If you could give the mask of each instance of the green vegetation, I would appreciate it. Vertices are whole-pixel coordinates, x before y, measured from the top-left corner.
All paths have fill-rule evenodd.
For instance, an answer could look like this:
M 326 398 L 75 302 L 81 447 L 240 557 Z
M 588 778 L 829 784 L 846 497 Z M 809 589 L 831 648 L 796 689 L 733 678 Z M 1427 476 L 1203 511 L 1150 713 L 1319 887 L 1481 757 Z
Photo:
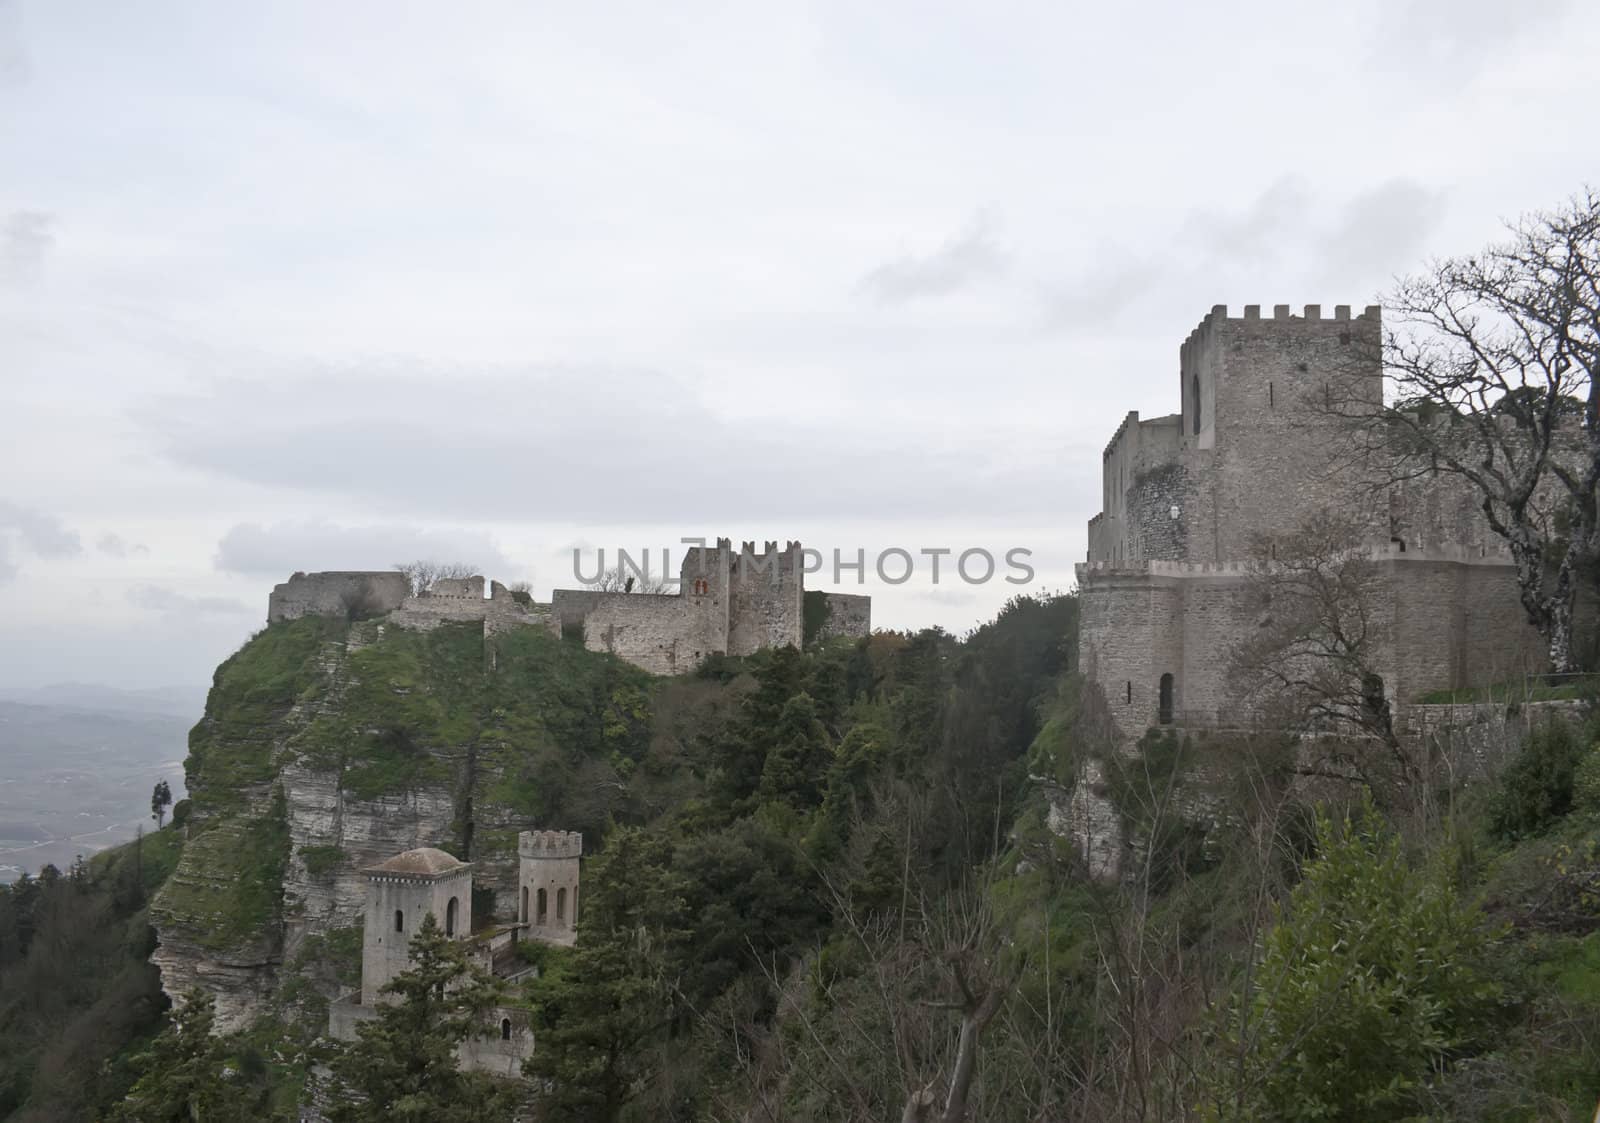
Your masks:
M 1550 678 L 1528 678 L 1482 687 L 1427 692 L 1416 699 L 1419 704 L 1451 704 L 1460 705 L 1490 703 L 1509 704 L 1555 701 L 1580 701 L 1594 699 L 1600 692 L 1600 677 L 1593 675 L 1572 675 Z
M 615 1121 L 738 1118 L 937 1119 L 949 1101 L 957 1118 L 1014 1123 L 1051 1119 L 1561 1120 L 1583 1118 L 1600 1094 L 1600 936 L 1600 726 L 1541 725 L 1495 782 L 1378 803 L 1354 781 L 1298 775 L 1294 746 L 1283 739 L 1150 733 L 1128 754 L 1107 751 L 1098 696 L 1068 669 L 1078 607 L 1071 597 L 1017 598 L 991 623 L 962 638 L 932 630 L 711 660 L 695 675 L 665 681 L 535 630 L 495 637 L 490 651 L 473 628 L 375 634 L 275 719 L 272 750 L 337 772 L 354 794 L 420 783 L 473 792 L 474 854 L 508 854 L 519 822 L 583 829 L 589 845 L 577 946 L 517 948 L 538 977 L 502 999 L 525 1007 L 538 1044 L 528 1075 L 551 1082 L 541 1118 Z M 252 1118 L 290 1119 L 319 1061 L 367 1098 L 338 1101 L 346 1118 L 507 1117 L 503 1085 L 454 1072 L 454 1048 L 474 1031 L 493 989 L 459 961 L 460 945 L 426 936 L 394 1006 L 351 1047 L 323 1041 L 328 999 L 358 980 L 360 928 L 313 933 L 284 967 L 271 1014 L 243 1033 L 202 1040 L 203 1002 L 161 1032 L 159 1002 L 98 1055 L 96 1081 L 74 1083 L 72 1104 L 105 1107 L 133 1089 L 124 1118 L 168 1118 L 240 1109 Z M 274 950 L 289 843 L 281 796 L 271 783 L 246 807 L 197 795 L 188 843 L 172 830 L 147 838 L 138 882 L 182 933 L 217 947 Z M 1125 835 L 1123 879 L 1092 884 L 1071 844 L 1045 827 L 1052 814 L 1031 774 L 1069 790 L 1091 756 Z M 66 1102 L 34 1058 L 0 1063 L 11 1103 Z M 311 876 L 329 876 L 345 858 L 335 846 L 298 851 Z M 83 869 L 97 885 L 135 876 L 109 857 Z M 205 1099 L 219 1081 L 231 1090 L 223 1109 Z
M 101 853 L 63 873 L 51 866 L 0 889 L 0 1117 L 33 1123 L 83 1120 L 119 1098 L 135 1079 L 127 1055 L 158 1029 L 165 1004 L 156 969 L 146 961 L 155 941 L 147 920 L 146 902 L 173 871 L 184 841 L 178 830 L 168 829 Z
M 1462 902 L 1445 868 L 1413 872 L 1404 860 L 1397 839 L 1368 802 L 1359 816 L 1336 823 L 1324 813 L 1317 817 L 1316 852 L 1267 935 L 1251 976 L 1242 981 L 1213 1056 L 1213 1084 L 1204 1100 L 1210 1117 L 1233 1120 L 1397 1119 L 1414 1116 L 1422 1105 L 1421 1087 L 1452 1058 L 1485 1043 L 1499 1013 L 1500 988 L 1492 976 L 1490 957 L 1495 935 L 1476 910 Z
M 152 906 L 162 922 L 184 930 L 201 946 L 222 950 L 269 943 L 282 909 L 282 880 L 290 849 L 283 793 L 276 787 L 264 815 L 252 816 L 240 815 L 207 824 L 191 834 L 181 870 L 166 885 Z
M 344 622 L 318 616 L 277 623 L 259 633 L 217 669 L 205 715 L 191 733 L 186 775 L 190 795 L 212 812 L 245 804 L 248 786 L 267 783 L 275 777 L 274 736 L 279 724 L 297 702 L 326 688 L 326 674 L 317 656 L 325 643 L 343 638 L 349 626 Z
M 315 878 L 323 878 L 332 873 L 345 858 L 345 854 L 339 847 L 330 845 L 304 846 L 297 851 L 308 874 Z
M 809 647 L 815 642 L 831 616 L 831 606 L 826 592 L 819 590 L 806 590 L 802 597 L 802 641 L 804 646 Z

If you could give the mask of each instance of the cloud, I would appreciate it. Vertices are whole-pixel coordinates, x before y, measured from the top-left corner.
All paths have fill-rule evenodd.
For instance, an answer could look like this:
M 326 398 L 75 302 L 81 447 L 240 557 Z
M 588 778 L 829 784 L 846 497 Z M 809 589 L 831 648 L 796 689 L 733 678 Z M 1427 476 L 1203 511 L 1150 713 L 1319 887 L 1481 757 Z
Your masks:
M 272 524 L 238 524 L 229 529 L 219 543 L 215 564 L 218 569 L 239 574 L 262 574 L 285 578 L 296 570 L 387 569 L 393 565 L 419 559 L 465 563 L 488 575 L 503 574 L 515 568 L 489 536 L 474 532 L 424 529 L 410 526 L 341 526 L 319 520 Z
M 21 545 L 37 557 L 54 560 L 75 556 L 83 551 L 78 533 L 70 529 L 57 517 L 17 504 L 0 499 L 0 541 L 10 540 Z M 0 566 L 0 580 L 7 576 L 6 566 Z M 15 574 L 15 566 L 8 563 L 11 577 Z
M 799 418 L 730 419 L 713 412 L 691 388 L 660 372 L 611 367 L 541 365 L 486 372 L 462 365 L 438 375 L 413 364 L 362 372 L 329 370 L 215 384 L 208 392 L 148 399 L 133 411 L 134 419 L 173 462 L 214 475 L 309 496 L 335 497 L 410 520 L 566 520 L 593 525 L 676 522 L 693 532 L 724 521 L 819 517 L 878 519 L 888 510 L 907 516 L 995 521 L 1012 514 L 1055 515 L 1059 501 L 1052 471 L 1061 454 L 1055 432 L 1006 421 L 1004 431 L 990 431 L 963 415 L 903 432 L 867 416 L 855 425 Z M 228 552 L 223 560 L 286 572 L 317 566 L 306 553 L 255 558 Z M 391 565 L 394 546 L 386 544 L 367 564 Z
M 126 595 L 129 602 L 137 607 L 156 613 L 190 616 L 232 615 L 251 614 L 255 611 L 241 601 L 231 598 L 212 596 L 192 596 L 154 585 L 139 585 L 128 589 Z
M 0 585 L 13 581 L 19 572 L 19 566 L 12 560 L 10 542 L 4 537 L 0 535 Z
M 1039 292 L 1046 324 L 1050 328 L 1078 331 L 1102 329 L 1113 324 L 1124 311 L 1136 305 L 1162 278 L 1162 268 L 1154 261 L 1135 258 L 1125 251 L 1109 250 L 1099 256 L 1100 264 L 1066 281 L 1044 284 Z
M 19 0 L 0 0 L 0 89 L 19 87 L 31 76 L 31 64 L 22 34 L 20 4 Z
M 899 304 L 927 297 L 946 295 L 981 280 L 1004 274 L 1010 259 L 996 239 L 992 221 L 981 213 L 963 230 L 931 253 L 923 256 L 904 256 L 873 269 L 862 281 L 862 288 L 883 304 Z
M 1205 209 L 1193 212 L 1184 223 L 1182 236 L 1217 261 L 1228 264 L 1253 265 L 1278 258 L 1302 235 L 1311 207 L 1311 197 L 1305 183 L 1297 176 L 1285 176 L 1276 180 L 1239 214 Z
M 1369 65 L 1377 69 L 1395 70 L 1410 78 L 1454 89 L 1466 84 L 1491 61 L 1504 56 L 1510 46 L 1557 23 L 1573 6 L 1570 0 L 1525 0 L 1515 5 L 1499 0 L 1400 0 L 1385 6 L 1375 31 Z
M 1331 284 L 1350 277 L 1371 275 L 1375 268 L 1403 266 L 1414 259 L 1441 218 L 1444 192 L 1427 189 L 1412 180 L 1397 178 L 1385 182 L 1351 199 L 1341 210 L 1337 222 L 1324 232 L 1316 251 Z
M 45 259 L 55 240 L 52 231 L 55 221 L 53 216 L 44 212 L 28 210 L 19 210 L 9 213 L 0 229 L 0 281 L 10 285 L 19 286 L 34 283 L 42 274 Z
M 149 553 L 148 547 L 139 543 L 130 543 L 115 533 L 108 532 L 100 535 L 96 541 L 96 549 L 103 554 L 120 559 L 132 556 L 143 556 Z

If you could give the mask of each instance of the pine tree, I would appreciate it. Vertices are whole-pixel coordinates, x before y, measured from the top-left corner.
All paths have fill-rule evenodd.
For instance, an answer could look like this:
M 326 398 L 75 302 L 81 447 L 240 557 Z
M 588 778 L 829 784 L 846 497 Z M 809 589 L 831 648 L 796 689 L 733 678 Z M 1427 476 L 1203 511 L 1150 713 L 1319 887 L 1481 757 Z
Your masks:
M 665 844 L 638 830 L 620 830 L 592 866 L 578 944 L 558 970 L 548 972 L 532 985 L 539 1034 L 537 1049 L 525 1068 L 528 1074 L 551 1083 L 547 1107 L 552 1119 L 612 1122 L 651 1080 L 653 1051 L 647 1046 L 673 1021 L 675 989 L 665 969 L 671 953 L 683 940 L 680 918 L 683 900 L 670 873 Z
M 467 959 L 462 943 L 446 936 L 429 912 L 410 944 L 412 966 L 384 987 L 384 993 L 398 996 L 399 1002 L 382 1006 L 378 1017 L 358 1028 L 359 1040 L 334 1063 L 334 1072 L 364 1099 L 340 1103 L 332 1117 L 340 1123 L 373 1123 L 377 1121 L 453 1119 L 462 1123 L 497 1123 L 509 1117 L 516 1090 L 483 1074 L 458 1071 L 456 1052 L 461 1043 L 484 1028 L 486 1012 L 500 999 L 496 982 Z
M 115 1123 L 189 1123 L 195 1121 L 243 1118 L 224 1074 L 227 1052 L 223 1040 L 214 1035 L 215 1013 L 212 997 L 198 989 L 187 995 L 182 1006 L 172 1011 L 169 1028 L 154 1038 L 149 1049 L 136 1059 L 133 1066 L 141 1074 L 128 1096 L 107 1115 Z

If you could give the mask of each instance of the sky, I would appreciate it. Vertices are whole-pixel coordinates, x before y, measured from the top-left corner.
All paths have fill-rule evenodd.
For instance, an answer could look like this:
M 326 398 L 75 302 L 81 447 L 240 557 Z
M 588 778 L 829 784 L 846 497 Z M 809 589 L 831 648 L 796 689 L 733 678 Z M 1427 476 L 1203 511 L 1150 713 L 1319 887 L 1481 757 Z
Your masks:
M 1557 0 L 1079 5 L 1056 3 L 487 3 L 0 0 L 0 687 L 88 681 L 129 688 L 197 683 L 264 622 L 268 591 L 295 570 L 386 567 L 415 557 L 467 562 L 501 581 L 572 587 L 573 551 L 681 551 L 681 538 L 781 539 L 868 558 L 869 581 L 815 574 L 807 586 L 873 594 L 876 626 L 969 629 L 1017 593 L 1069 588 L 1100 493 L 1099 454 L 1126 411 L 1176 412 L 1178 345 L 1214 304 L 1372 304 L 1399 274 L 1495 239 L 1504 221 L 1600 180 L 1591 112 L 1600 99 L 1600 8 Z M 932 581 L 926 550 L 1031 550 L 1033 583 Z M 893 547 L 919 557 L 911 580 L 890 585 L 871 576 L 872 558 Z

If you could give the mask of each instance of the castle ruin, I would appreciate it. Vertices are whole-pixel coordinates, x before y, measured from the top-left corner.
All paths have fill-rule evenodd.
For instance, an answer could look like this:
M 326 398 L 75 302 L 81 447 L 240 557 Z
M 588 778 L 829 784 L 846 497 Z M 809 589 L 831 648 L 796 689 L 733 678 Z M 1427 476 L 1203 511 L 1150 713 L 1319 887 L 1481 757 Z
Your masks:
M 427 629 L 449 621 L 482 621 L 486 636 L 511 628 L 530 626 L 581 639 L 590 650 L 609 652 L 655 674 L 685 674 L 716 653 L 743 657 L 765 648 L 803 645 L 805 604 L 803 552 L 800 543 L 767 541 L 759 552 L 750 541 L 736 551 L 728 538 L 710 546 L 690 548 L 682 561 L 676 591 L 661 594 L 557 588 L 549 604 L 539 604 L 495 581 L 485 597 L 485 578 L 442 579 L 415 595 L 405 575 L 395 571 L 297 573 L 271 591 L 267 623 L 310 615 L 384 619 L 406 628 Z M 824 593 L 820 635 L 856 638 L 871 633 L 870 596 Z
M 1217 305 L 1179 349 L 1178 413 L 1146 420 L 1129 412 L 1103 452 L 1103 510 L 1088 523 L 1088 558 L 1076 568 L 1082 603 L 1078 666 L 1102 690 L 1123 738 L 1133 740 L 1150 727 L 1248 725 L 1247 704 L 1228 685 L 1229 654 L 1262 620 L 1262 607 L 1250 594 L 1251 567 L 1263 543 L 1296 532 L 1316 509 L 1333 510 L 1364 530 L 1359 544 L 1379 571 L 1377 614 L 1384 638 L 1378 665 L 1390 703 L 1400 708 L 1426 692 L 1492 683 L 1546 666 L 1542 647 L 1519 602 L 1514 566 L 1501 540 L 1490 532 L 1473 498 L 1453 477 L 1427 476 L 1389 487 L 1354 456 L 1343 423 L 1320 405 L 1332 400 L 1381 403 L 1380 311 L 1375 305 L 1355 316 L 1341 304 L 1328 319 L 1312 304 L 1299 316 L 1280 304 L 1269 318 L 1249 304 L 1239 318 Z

